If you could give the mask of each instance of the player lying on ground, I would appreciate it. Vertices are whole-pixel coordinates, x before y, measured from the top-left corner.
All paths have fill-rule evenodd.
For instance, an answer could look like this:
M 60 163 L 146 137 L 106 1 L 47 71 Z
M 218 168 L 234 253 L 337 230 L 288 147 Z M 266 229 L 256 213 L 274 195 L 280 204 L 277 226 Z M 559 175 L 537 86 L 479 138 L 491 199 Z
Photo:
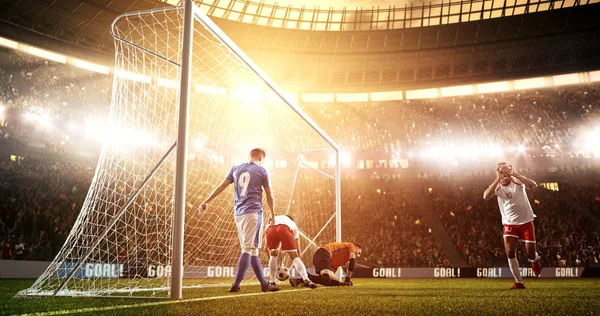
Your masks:
M 536 182 L 517 173 L 513 166 L 503 162 L 497 164 L 496 171 L 497 176 L 493 183 L 486 189 L 483 195 L 484 199 L 488 200 L 496 194 L 502 218 L 504 243 L 510 269 L 516 281 L 511 289 L 525 289 L 519 268 L 519 264 L 516 255 L 518 241 L 523 241 L 525 244 L 525 250 L 531 264 L 533 272 L 537 277 L 541 272 L 541 267 L 539 261 L 540 257 L 536 251 L 536 242 L 533 221 L 536 216 L 533 212 L 532 208 L 529 202 L 525 188 L 531 189 L 537 186 Z
M 305 265 L 299 257 L 301 251 L 299 247 L 299 231 L 297 226 L 291 217 L 287 215 L 277 215 L 274 220 L 274 224 L 267 227 L 266 232 L 266 238 L 267 248 L 270 252 L 269 268 L 271 281 L 271 284 L 275 285 L 276 277 L 278 254 L 278 250 L 281 246 L 281 252 L 287 253 L 292 261 L 296 270 L 302 278 L 304 286 L 314 288 L 318 287 L 308 277 Z
M 315 267 L 315 271 L 316 275 L 308 274 L 309 279 L 314 282 L 326 286 L 352 286 L 351 278 L 356 262 L 356 258 L 359 258 L 361 254 L 361 246 L 358 244 L 347 242 L 335 242 L 323 246 L 316 251 L 313 256 L 313 263 Z M 343 266 L 349 262 L 346 279 L 342 282 L 336 277 L 335 272 L 339 267 Z M 303 281 L 300 279 L 294 279 L 290 278 L 290 284 L 295 287 Z
M 278 291 L 279 287 L 269 284 L 262 272 L 262 266 L 258 257 L 261 239 L 263 217 L 262 198 L 263 187 L 267 197 L 267 202 L 271 214 L 269 224 L 274 218 L 274 201 L 270 186 L 269 176 L 265 168 L 260 165 L 266 154 L 262 148 L 255 148 L 250 153 L 250 161 L 233 167 L 223 182 L 217 187 L 213 191 L 200 206 L 201 211 L 207 210 L 207 204 L 221 193 L 229 184 L 234 183 L 235 192 L 234 199 L 234 216 L 242 251 L 238 263 L 235 280 L 228 292 L 239 292 L 241 283 L 250 265 L 259 281 L 263 292 L 272 291 Z

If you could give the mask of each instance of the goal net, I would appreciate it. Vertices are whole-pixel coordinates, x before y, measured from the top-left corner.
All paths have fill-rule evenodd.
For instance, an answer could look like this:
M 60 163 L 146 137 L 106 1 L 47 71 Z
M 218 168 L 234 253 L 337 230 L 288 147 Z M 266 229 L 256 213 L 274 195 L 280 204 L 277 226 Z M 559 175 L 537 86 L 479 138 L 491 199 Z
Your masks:
M 42 276 L 28 289 L 21 291 L 18 295 L 108 296 L 169 297 L 172 266 L 175 171 L 184 14 L 183 6 L 126 14 L 115 19 L 112 29 L 115 40 L 115 61 L 113 91 L 108 123 L 100 131 L 105 140 L 93 180 L 81 211 L 64 245 Z M 199 212 L 200 203 L 225 177 L 233 165 L 246 161 L 251 148 L 262 147 L 267 153 L 264 165 L 270 173 L 277 214 L 290 214 L 300 227 L 303 259 L 310 269 L 312 262 L 312 255 L 319 245 L 336 240 L 336 149 L 297 107 L 281 97 L 282 93 L 258 70 L 254 71 L 243 53 L 210 22 L 195 6 L 194 15 L 188 147 L 183 257 L 183 286 L 185 296 L 189 288 L 228 286 L 232 283 L 241 249 L 233 217 L 233 186 L 229 186 L 204 212 Z M 244 283 L 256 283 L 253 272 L 249 269 Z M 267 252 L 260 251 L 261 263 L 267 268 Z

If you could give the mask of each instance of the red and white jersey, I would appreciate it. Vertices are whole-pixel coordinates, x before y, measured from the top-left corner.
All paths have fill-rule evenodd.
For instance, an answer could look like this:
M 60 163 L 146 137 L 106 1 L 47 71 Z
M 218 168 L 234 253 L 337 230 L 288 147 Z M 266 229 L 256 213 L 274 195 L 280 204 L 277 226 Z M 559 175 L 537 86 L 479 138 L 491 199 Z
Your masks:
M 299 231 L 297 226 L 294 221 L 291 220 L 288 216 L 284 215 L 276 215 L 274 218 L 274 225 L 284 225 L 288 227 L 292 232 L 294 236 L 295 240 L 299 238 Z M 267 228 L 269 227 L 268 225 Z
M 532 222 L 536 216 L 533 212 L 532 208 L 527 197 L 524 184 L 518 183 L 513 179 L 510 184 L 506 186 L 499 184 L 494 193 L 497 195 L 498 203 L 502 218 L 502 223 L 506 225 L 518 225 Z

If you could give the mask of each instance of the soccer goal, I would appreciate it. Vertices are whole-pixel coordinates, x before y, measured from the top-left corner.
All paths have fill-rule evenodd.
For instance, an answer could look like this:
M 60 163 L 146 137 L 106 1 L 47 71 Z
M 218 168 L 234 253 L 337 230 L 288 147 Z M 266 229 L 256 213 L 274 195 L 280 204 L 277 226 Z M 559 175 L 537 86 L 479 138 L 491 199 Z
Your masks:
M 312 253 L 320 244 L 341 240 L 339 150 L 336 144 L 231 41 L 191 0 L 187 0 L 184 7 L 173 7 L 123 14 L 113 22 L 112 31 L 115 41 L 115 61 L 113 91 L 108 126 L 101 131 L 106 137 L 92 183 L 81 211 L 65 243 L 45 272 L 31 287 L 20 292 L 17 296 L 98 296 L 180 298 L 188 293 L 186 289 L 231 285 L 240 249 L 233 217 L 232 187 L 211 203 L 205 212 L 199 212 L 199 205 L 215 186 L 223 180 L 232 166 L 245 161 L 251 148 L 262 147 L 267 151 L 265 166 L 270 173 L 277 214 L 291 214 L 302 232 L 303 257 L 310 267 Z M 250 270 L 244 283 L 257 282 Z M 266 267 L 267 253 L 261 251 L 261 260 Z

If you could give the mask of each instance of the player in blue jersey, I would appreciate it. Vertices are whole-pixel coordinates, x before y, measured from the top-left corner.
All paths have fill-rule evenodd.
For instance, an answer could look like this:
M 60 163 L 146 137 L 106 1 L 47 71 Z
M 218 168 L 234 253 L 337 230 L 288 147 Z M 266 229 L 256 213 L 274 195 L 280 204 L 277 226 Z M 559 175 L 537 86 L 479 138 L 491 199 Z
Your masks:
M 228 186 L 233 182 L 235 187 L 234 200 L 234 216 L 242 251 L 238 264 L 235 281 L 228 292 L 239 292 L 241 283 L 250 264 L 261 284 L 262 292 L 277 291 L 281 288 L 269 283 L 264 277 L 262 266 L 258 257 L 261 239 L 263 214 L 262 201 L 262 192 L 264 188 L 270 212 L 269 223 L 273 223 L 274 213 L 274 201 L 270 187 L 269 173 L 260 164 L 266 155 L 265 151 L 259 147 L 250 151 L 250 161 L 233 167 L 221 184 L 213 190 L 200 207 L 202 211 L 206 210 L 207 204 L 221 193 Z

